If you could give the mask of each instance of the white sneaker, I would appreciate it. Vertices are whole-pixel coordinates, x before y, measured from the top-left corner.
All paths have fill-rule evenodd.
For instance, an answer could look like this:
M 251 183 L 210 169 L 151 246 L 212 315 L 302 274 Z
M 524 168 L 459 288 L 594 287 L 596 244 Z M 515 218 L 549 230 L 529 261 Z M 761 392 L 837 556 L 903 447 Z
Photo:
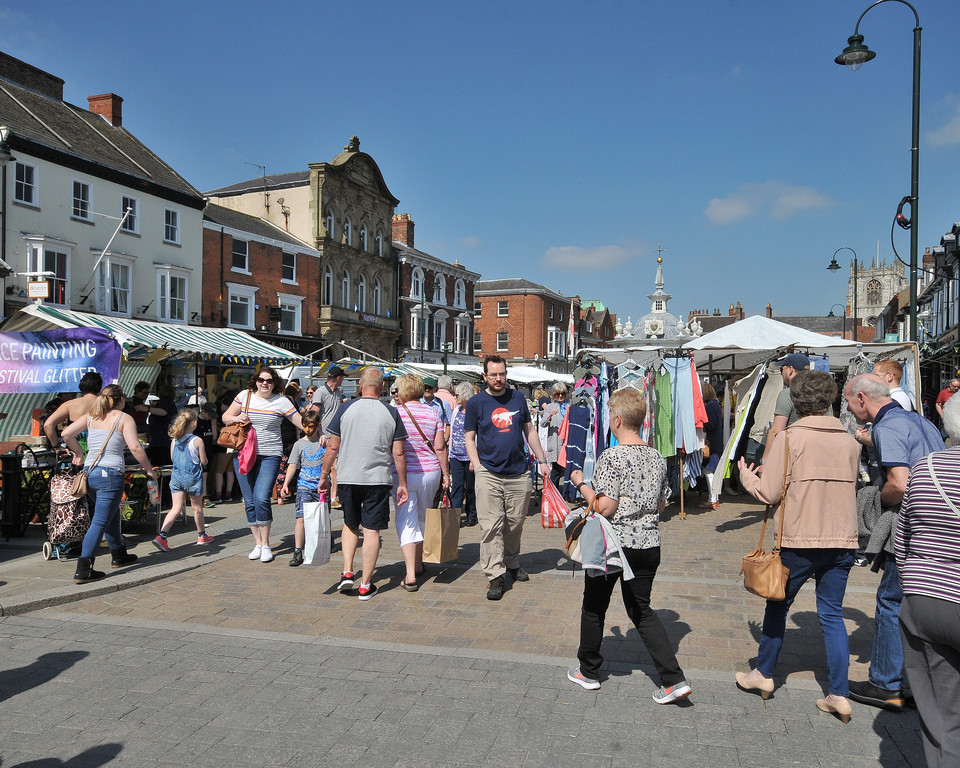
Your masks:
M 251 560 L 256 560 L 261 559 L 262 555 L 262 547 L 257 544 L 247 557 Z
M 270 547 L 266 546 L 261 548 L 260 562 L 265 563 L 271 562 L 273 559 L 274 561 L 274 556 Z

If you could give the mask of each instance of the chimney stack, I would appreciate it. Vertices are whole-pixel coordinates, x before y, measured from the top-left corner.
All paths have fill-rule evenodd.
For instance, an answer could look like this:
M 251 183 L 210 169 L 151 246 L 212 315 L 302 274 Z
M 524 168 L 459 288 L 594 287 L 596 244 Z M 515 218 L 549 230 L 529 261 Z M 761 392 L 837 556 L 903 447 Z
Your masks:
M 392 221 L 392 241 L 399 242 L 411 248 L 414 248 L 414 223 L 409 213 L 394 214 Z
M 772 312 L 773 312 L 771 304 L 768 302 L 766 306 L 765 316 L 769 319 L 772 319 Z
M 122 127 L 122 106 L 123 98 L 113 93 L 107 93 L 88 97 L 89 111 L 102 116 L 115 127 Z

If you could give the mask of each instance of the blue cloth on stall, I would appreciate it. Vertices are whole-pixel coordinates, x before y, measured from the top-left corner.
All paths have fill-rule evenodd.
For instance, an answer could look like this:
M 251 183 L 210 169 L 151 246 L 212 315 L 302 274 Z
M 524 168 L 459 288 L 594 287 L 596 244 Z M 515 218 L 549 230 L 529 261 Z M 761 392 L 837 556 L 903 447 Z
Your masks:
M 823 356 L 810 356 L 810 359 L 813 364 L 813 370 L 829 373 L 830 372 L 829 357 L 825 355 Z
M 590 418 L 590 408 L 585 405 L 571 404 L 568 411 L 568 428 L 566 448 L 566 461 L 564 478 L 563 495 L 569 500 L 575 500 L 580 497 L 569 478 L 572 471 L 583 470 L 588 427 Z
M 699 445 L 697 437 L 694 413 L 693 386 L 690 359 L 685 357 L 670 358 L 664 359 L 664 364 L 670 376 L 671 382 L 670 390 L 673 402 L 674 426 L 674 444 L 676 449 L 684 448 L 688 453 L 697 449 Z

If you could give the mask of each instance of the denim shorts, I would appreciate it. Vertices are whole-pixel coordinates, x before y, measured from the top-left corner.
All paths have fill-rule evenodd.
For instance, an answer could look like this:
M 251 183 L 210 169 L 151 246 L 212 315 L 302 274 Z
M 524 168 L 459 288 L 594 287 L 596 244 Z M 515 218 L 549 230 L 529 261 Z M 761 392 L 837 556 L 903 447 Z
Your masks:
M 303 504 L 319 501 L 319 492 L 315 489 L 309 489 L 298 486 L 296 497 L 296 506 L 295 519 L 301 519 L 304 517 Z

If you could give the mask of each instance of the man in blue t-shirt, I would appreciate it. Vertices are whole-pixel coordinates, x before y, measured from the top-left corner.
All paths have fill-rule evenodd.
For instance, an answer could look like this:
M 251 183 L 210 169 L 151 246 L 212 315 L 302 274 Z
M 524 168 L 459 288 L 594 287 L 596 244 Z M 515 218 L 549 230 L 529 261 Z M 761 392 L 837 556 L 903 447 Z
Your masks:
M 877 591 L 874 640 L 868 682 L 850 682 L 850 697 L 855 701 L 893 711 L 902 711 L 904 700 L 902 691 L 904 659 L 899 624 L 899 611 L 903 596 L 895 559 L 892 555 L 894 532 L 897 527 L 897 517 L 906 488 L 911 467 L 928 454 L 945 447 L 938 429 L 928 420 L 916 412 L 904 410 L 890 395 L 888 381 L 875 374 L 863 374 L 852 379 L 844 388 L 844 396 L 851 413 L 860 423 L 872 422 L 871 439 L 880 471 L 876 483 L 880 488 L 880 501 L 884 514 L 890 516 L 890 530 L 888 538 L 878 556 L 883 572 Z M 886 521 L 881 516 L 875 527 Z M 868 555 L 873 549 L 868 545 Z
M 515 390 L 506 388 L 506 360 L 498 356 L 487 356 L 483 365 L 486 388 L 467 402 L 464 425 L 466 451 L 475 469 L 475 484 L 478 521 L 482 532 L 480 547 L 480 564 L 489 582 L 487 596 L 488 600 L 500 600 L 503 594 L 505 573 L 509 573 L 514 581 L 529 581 L 529 576 L 519 565 L 518 559 L 522 530 L 532 490 L 532 482 L 529 474 L 524 436 L 539 463 L 541 474 L 545 472 L 547 461 L 523 395 Z

